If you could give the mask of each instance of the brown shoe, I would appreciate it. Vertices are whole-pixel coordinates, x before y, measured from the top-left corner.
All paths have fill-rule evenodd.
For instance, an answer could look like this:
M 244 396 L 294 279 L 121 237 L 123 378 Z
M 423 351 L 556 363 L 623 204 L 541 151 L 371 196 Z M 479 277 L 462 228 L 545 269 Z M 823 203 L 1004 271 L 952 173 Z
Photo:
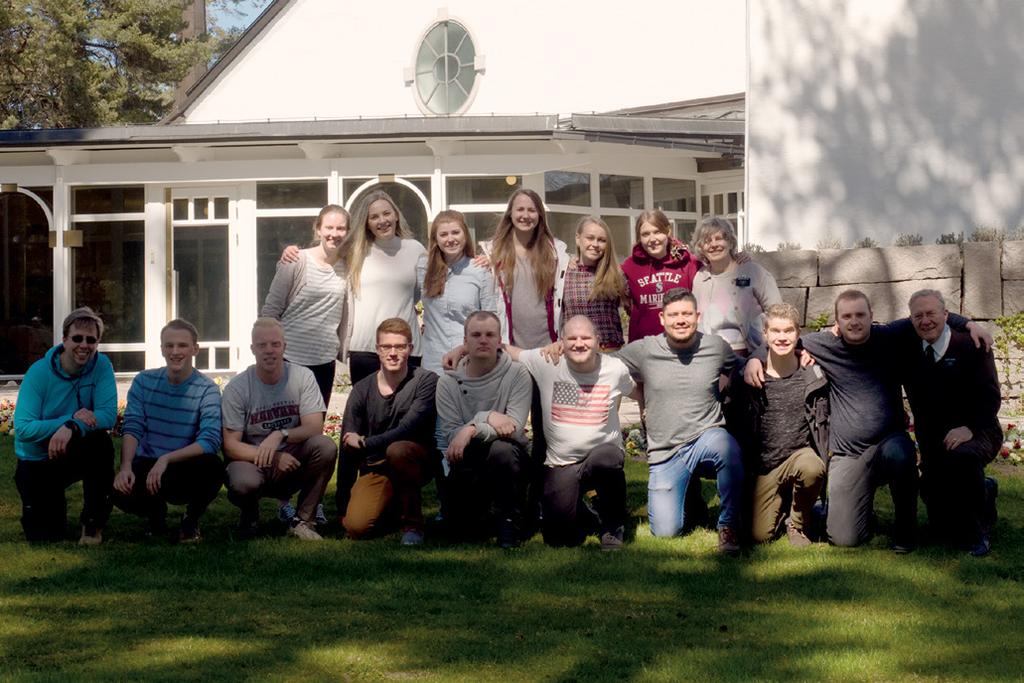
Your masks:
M 718 529 L 718 551 L 727 555 L 734 555 L 739 553 L 741 549 L 737 536 L 732 528 L 723 526 Z
M 791 523 L 787 523 L 787 535 L 789 543 L 792 547 L 801 548 L 809 546 L 813 543 L 812 542 L 801 529 L 796 528 Z

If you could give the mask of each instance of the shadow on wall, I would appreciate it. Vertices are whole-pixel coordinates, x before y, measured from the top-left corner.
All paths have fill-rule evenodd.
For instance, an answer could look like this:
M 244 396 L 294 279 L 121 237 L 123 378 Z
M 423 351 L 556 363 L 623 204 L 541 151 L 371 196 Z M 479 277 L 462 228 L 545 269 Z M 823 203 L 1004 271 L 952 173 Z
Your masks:
M 811 0 L 777 0 L 767 3 L 750 3 L 749 168 L 749 239 L 771 247 L 779 241 L 800 242 L 809 249 L 822 239 L 838 237 L 847 246 L 868 235 L 887 247 L 896 233 L 920 233 L 929 244 L 942 233 L 970 231 L 970 226 L 983 225 L 1012 229 L 1024 224 L 1024 73 L 1024 5 L 1014 0 L 987 0 L 971 3 L 925 0 L 861 3 L 848 0 L 824 4 Z

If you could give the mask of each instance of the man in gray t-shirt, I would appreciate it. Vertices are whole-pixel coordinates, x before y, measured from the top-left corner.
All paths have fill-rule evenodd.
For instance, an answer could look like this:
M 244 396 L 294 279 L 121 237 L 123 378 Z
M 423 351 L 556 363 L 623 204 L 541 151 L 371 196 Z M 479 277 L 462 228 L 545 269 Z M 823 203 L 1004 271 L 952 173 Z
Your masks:
M 252 537 L 256 532 L 259 499 L 265 496 L 290 497 L 297 489 L 300 493 L 295 522 L 288 534 L 304 540 L 322 540 L 314 528 L 315 511 L 333 471 L 338 449 L 330 438 L 322 434 L 324 405 L 313 373 L 308 368 L 284 362 L 285 343 L 283 329 L 277 319 L 260 318 L 253 324 L 251 348 L 257 362 L 232 379 L 225 388 L 222 401 L 223 451 L 229 462 L 226 469 L 229 500 L 241 509 L 239 536 Z
M 720 551 L 727 553 L 737 553 L 743 474 L 739 445 L 725 429 L 720 397 L 720 377 L 730 375 L 736 357 L 727 343 L 716 335 L 703 335 L 697 331 L 699 316 L 696 300 L 688 290 L 676 287 L 664 295 L 660 317 L 666 333 L 630 343 L 616 354 L 639 382 L 643 382 L 648 437 L 649 489 L 648 513 L 652 535 L 673 537 L 685 527 L 685 497 L 691 479 L 694 475 L 716 478 L 721 505 L 718 522 Z

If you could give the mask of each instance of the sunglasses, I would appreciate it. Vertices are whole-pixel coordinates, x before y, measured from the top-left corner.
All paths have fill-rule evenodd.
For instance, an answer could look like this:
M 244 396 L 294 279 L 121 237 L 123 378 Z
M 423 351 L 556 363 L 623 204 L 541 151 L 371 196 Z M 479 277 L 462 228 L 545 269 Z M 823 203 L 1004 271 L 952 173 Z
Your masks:
M 87 336 L 79 334 L 75 334 L 70 336 L 71 341 L 77 344 L 80 344 L 84 341 L 90 345 L 96 344 L 98 342 L 98 338 L 94 336 Z

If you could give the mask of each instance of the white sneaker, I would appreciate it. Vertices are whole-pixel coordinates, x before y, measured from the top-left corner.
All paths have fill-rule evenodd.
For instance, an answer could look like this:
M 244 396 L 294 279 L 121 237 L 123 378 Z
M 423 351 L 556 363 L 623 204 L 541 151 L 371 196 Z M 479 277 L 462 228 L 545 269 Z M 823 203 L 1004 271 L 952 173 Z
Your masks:
M 323 541 L 322 536 L 314 529 L 312 525 L 306 522 L 299 521 L 288 529 L 288 535 L 306 541 Z

